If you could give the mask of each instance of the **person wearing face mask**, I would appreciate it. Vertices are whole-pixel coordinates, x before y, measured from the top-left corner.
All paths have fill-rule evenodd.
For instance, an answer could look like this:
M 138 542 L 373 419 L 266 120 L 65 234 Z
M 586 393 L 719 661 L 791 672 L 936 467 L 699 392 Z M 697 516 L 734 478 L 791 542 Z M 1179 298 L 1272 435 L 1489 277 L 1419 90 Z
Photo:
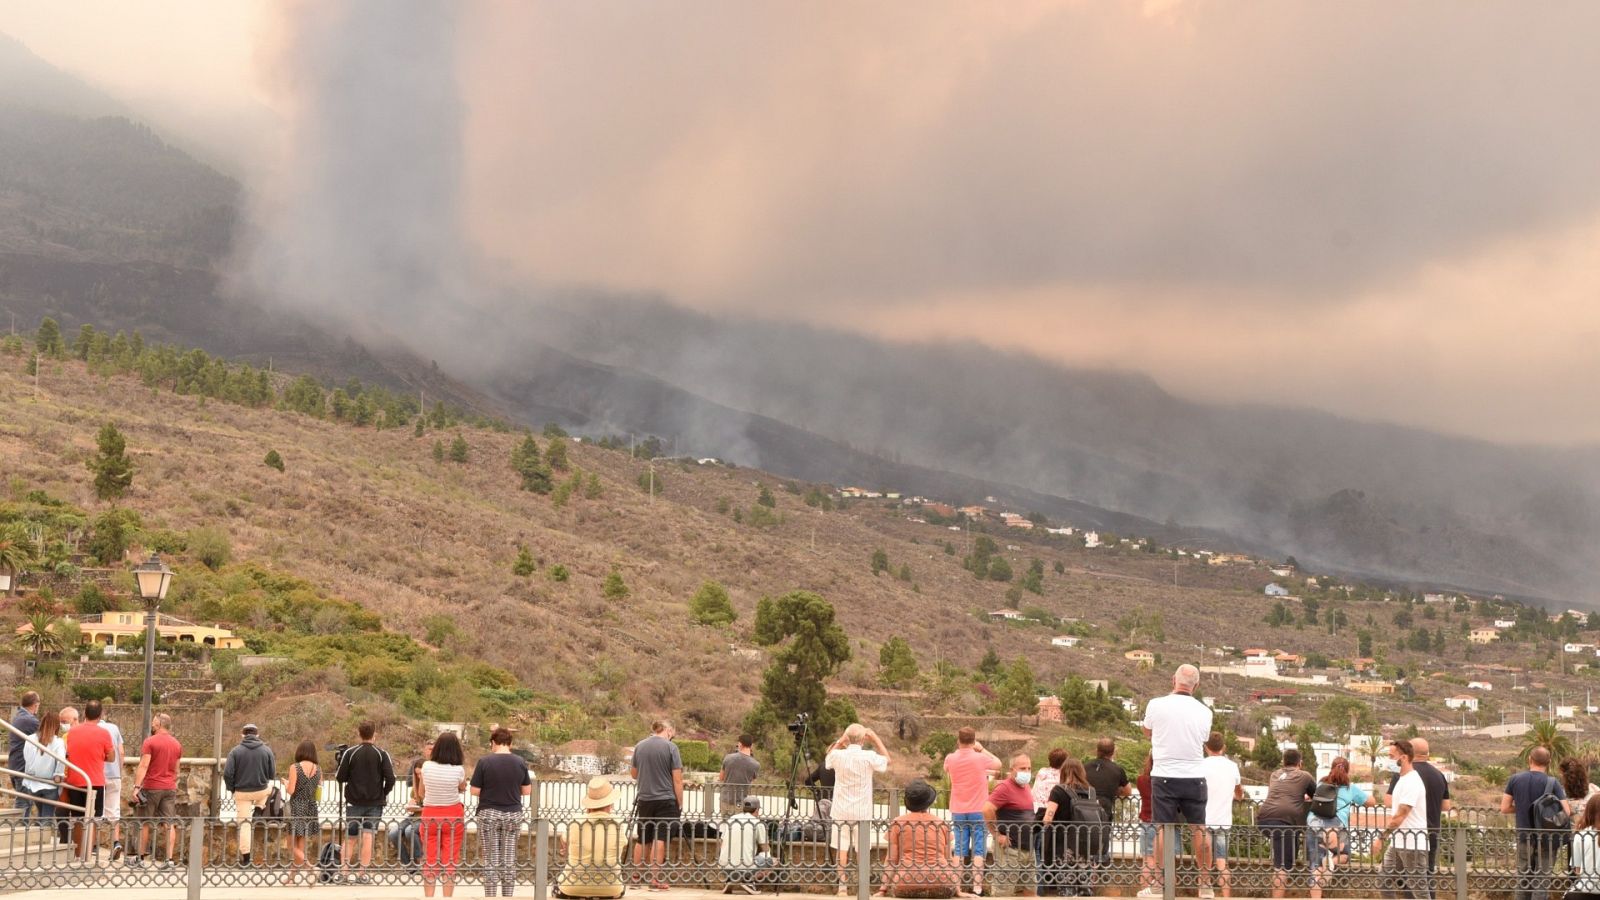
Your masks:
M 1006 779 L 996 786 L 989 796 L 983 812 L 987 823 L 995 828 L 996 864 L 990 876 L 994 896 L 1012 893 L 1011 887 L 1017 896 L 1036 896 L 1037 877 L 1032 847 L 1035 816 L 1031 786 L 1033 775 L 1030 756 L 1019 754 L 1012 758 Z

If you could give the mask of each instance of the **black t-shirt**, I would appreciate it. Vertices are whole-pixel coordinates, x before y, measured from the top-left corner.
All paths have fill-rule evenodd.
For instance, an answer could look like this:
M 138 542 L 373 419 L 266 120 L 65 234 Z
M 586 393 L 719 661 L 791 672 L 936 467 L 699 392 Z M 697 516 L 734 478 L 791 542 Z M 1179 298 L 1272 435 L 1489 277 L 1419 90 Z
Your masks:
M 1095 758 L 1084 763 L 1089 783 L 1094 788 L 1097 799 L 1106 813 L 1107 821 L 1114 821 L 1114 809 L 1115 799 L 1122 789 L 1130 783 L 1126 773 L 1120 765 L 1109 759 Z
M 470 786 L 479 789 L 479 809 L 493 810 L 516 813 L 523 810 L 521 787 L 531 783 L 527 764 L 522 758 L 510 753 L 492 753 L 477 760 L 470 781 Z
M 1443 774 L 1428 761 L 1416 761 L 1413 766 L 1425 785 L 1425 810 L 1427 823 L 1430 830 L 1436 830 L 1440 828 L 1442 817 L 1442 802 L 1450 798 L 1449 785 Z M 1399 778 L 1399 773 L 1392 776 L 1388 792 L 1392 794 Z

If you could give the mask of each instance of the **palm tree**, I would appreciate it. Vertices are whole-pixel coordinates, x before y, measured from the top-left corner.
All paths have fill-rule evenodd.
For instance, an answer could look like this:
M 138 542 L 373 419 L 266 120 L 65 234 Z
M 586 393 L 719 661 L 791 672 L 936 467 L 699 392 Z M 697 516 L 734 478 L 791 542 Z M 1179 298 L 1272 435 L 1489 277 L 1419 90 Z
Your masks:
M 32 553 L 29 546 L 29 536 L 25 527 L 20 523 L 13 523 L 0 530 L 0 569 L 12 576 L 9 593 L 15 594 L 18 578 L 22 571 L 32 560 Z
M 1376 781 L 1375 775 L 1376 771 L 1376 757 L 1384 745 L 1380 735 L 1375 734 L 1368 736 L 1363 749 L 1367 752 L 1369 759 L 1369 770 L 1374 773 L 1374 781 Z
M 15 639 L 15 643 L 19 649 L 32 654 L 37 661 L 46 655 L 60 652 L 64 647 L 62 639 L 56 629 L 57 621 L 46 613 L 34 613 L 29 618 L 27 630 L 19 632 Z
M 1574 746 L 1571 737 L 1560 731 L 1553 721 L 1537 721 L 1529 725 L 1529 730 L 1524 734 L 1519 758 L 1524 764 L 1535 747 L 1544 747 L 1551 753 L 1553 766 L 1574 753 Z

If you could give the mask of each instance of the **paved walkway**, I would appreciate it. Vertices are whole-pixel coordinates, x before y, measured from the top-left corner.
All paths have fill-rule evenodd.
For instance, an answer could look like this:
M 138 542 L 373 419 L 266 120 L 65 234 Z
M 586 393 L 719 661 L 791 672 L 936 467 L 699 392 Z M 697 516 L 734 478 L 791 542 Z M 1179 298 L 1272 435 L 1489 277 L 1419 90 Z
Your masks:
M 309 898 L 313 900 L 419 900 L 422 896 L 421 886 L 376 886 L 320 885 L 314 888 L 300 887 L 207 887 L 202 892 L 203 900 L 289 900 L 293 898 Z M 149 888 L 119 888 L 114 888 L 116 900 L 183 900 L 188 896 L 184 887 Z M 64 897 L 90 897 L 92 889 L 79 890 L 51 888 L 3 895 L 6 900 L 60 900 Z M 672 900 L 726 900 L 720 890 L 674 889 L 668 892 L 656 894 L 628 892 L 628 898 L 648 896 Z M 464 885 L 457 888 L 456 896 L 465 900 L 484 897 L 481 885 Z M 534 894 L 532 885 L 518 885 L 517 897 L 532 898 Z M 791 893 L 792 898 L 805 896 Z

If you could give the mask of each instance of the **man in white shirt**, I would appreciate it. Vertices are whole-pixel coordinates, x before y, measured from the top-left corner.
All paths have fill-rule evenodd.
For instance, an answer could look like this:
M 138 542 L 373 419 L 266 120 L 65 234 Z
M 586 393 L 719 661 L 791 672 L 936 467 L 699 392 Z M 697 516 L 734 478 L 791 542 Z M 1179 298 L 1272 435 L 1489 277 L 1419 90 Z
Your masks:
M 1426 877 L 1428 849 L 1425 784 L 1414 768 L 1414 749 L 1408 740 L 1395 740 L 1390 747 L 1390 756 L 1400 765 L 1400 776 L 1389 796 L 1391 817 L 1380 837 L 1374 840 L 1373 853 L 1382 852 L 1382 870 L 1386 875 L 1383 893 L 1386 898 L 1402 897 L 1421 898 L 1427 896 L 1421 880 Z
M 1221 732 L 1213 731 L 1205 745 L 1206 756 L 1202 763 L 1207 789 L 1205 824 L 1211 841 L 1211 856 L 1218 874 L 1217 881 L 1224 898 L 1231 897 L 1231 880 L 1227 862 L 1229 829 L 1233 823 L 1233 802 L 1244 799 L 1241 774 L 1238 764 L 1225 755 L 1225 739 Z M 1210 898 L 1214 894 L 1209 885 L 1209 873 L 1202 873 L 1202 883 L 1199 889 L 1199 898 Z
M 1211 861 L 1206 831 L 1204 826 L 1208 794 L 1203 761 L 1203 746 L 1211 735 L 1212 710 L 1192 696 L 1200 677 L 1198 669 L 1189 663 L 1178 666 L 1173 677 L 1173 691 L 1168 695 L 1152 699 L 1147 705 L 1144 718 L 1144 732 L 1151 740 L 1152 824 L 1160 825 L 1182 821 L 1191 825 L 1195 862 L 1202 873 L 1209 872 Z
M 876 734 L 859 723 L 852 723 L 830 749 L 825 758 L 825 766 L 836 774 L 831 812 L 833 836 L 832 844 L 836 851 L 839 876 L 838 894 L 842 897 L 851 893 L 848 884 L 850 850 L 855 844 L 859 821 L 873 819 L 874 811 L 872 790 L 873 774 L 887 771 L 889 759 L 886 749 Z M 875 749 L 867 750 L 861 746 L 864 740 L 870 740 Z M 869 847 L 858 850 L 871 852 Z
M 756 883 L 774 863 L 768 852 L 769 847 L 765 823 L 759 818 L 760 804 L 759 798 L 747 795 L 741 802 L 741 811 L 725 820 L 719 854 L 719 865 L 727 882 L 722 893 L 733 893 L 736 886 L 745 893 L 754 895 L 760 893 Z
M 111 860 L 116 861 L 124 856 L 120 821 L 121 815 L 124 756 L 123 736 L 119 727 L 109 720 L 109 713 L 115 698 L 107 697 L 102 700 L 103 709 L 108 711 L 102 714 L 100 726 L 110 734 L 116 753 L 116 760 L 105 762 L 105 786 L 104 817 L 111 826 L 112 848 Z M 140 736 L 140 742 L 148 735 Z

